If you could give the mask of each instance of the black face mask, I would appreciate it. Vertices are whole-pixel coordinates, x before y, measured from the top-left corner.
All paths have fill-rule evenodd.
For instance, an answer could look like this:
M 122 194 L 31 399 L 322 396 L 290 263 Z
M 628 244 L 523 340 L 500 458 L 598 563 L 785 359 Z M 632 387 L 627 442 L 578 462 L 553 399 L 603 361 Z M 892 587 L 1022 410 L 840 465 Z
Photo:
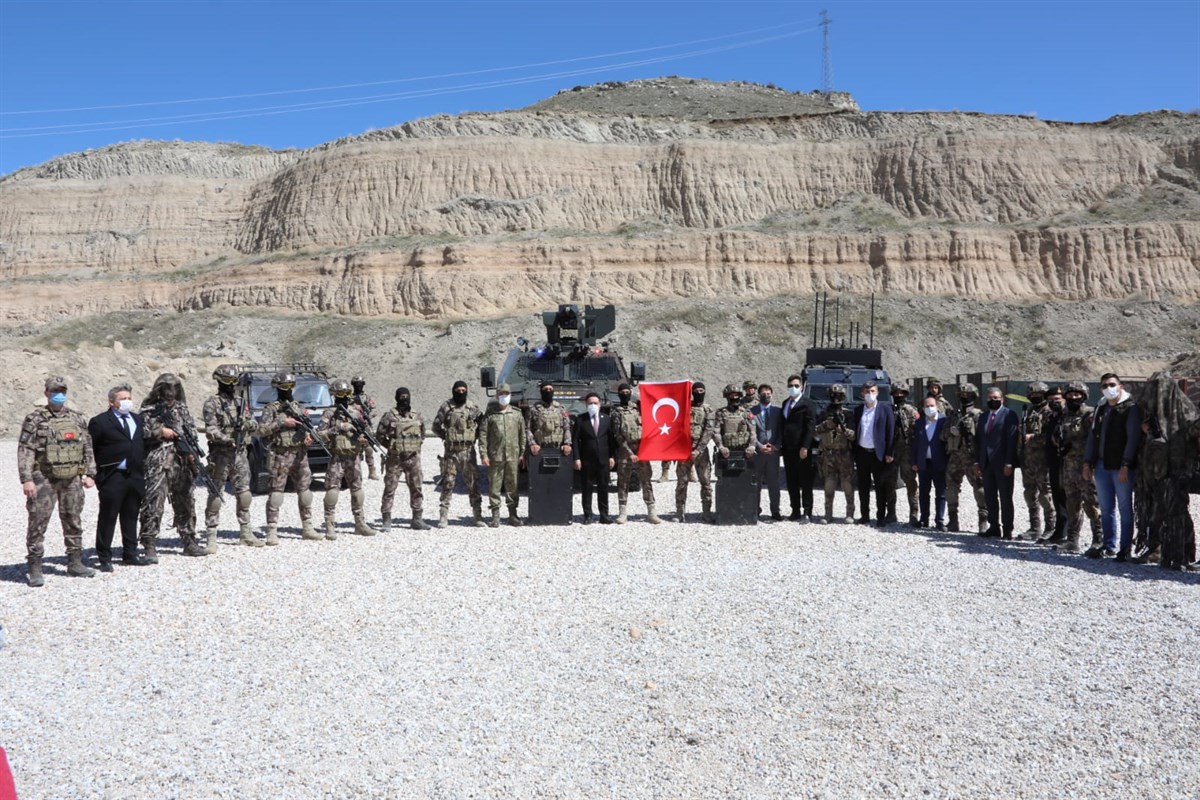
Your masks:
M 836 406 L 841 405 L 843 398 L 839 396 L 831 396 L 830 401 L 831 405 Z
M 967 406 L 972 404 L 974 399 L 973 397 L 960 395 L 958 398 L 962 406 Z
M 693 392 L 692 397 L 692 401 L 693 405 L 699 405 L 703 404 L 705 397 L 705 392 Z
M 290 389 L 277 389 L 277 395 L 278 399 L 285 402 L 290 402 L 293 398 L 293 391 Z
M 989 399 L 987 402 L 988 408 L 994 411 L 999 409 L 1003 404 L 1002 400 Z
M 347 396 L 335 396 L 335 403 L 339 406 L 347 406 L 351 398 Z
M 411 399 L 406 397 L 401 399 L 397 400 L 397 409 L 403 413 L 407 413 L 411 408 Z
M 734 409 L 740 406 L 741 402 L 741 398 L 732 397 L 728 399 L 728 409 Z
M 1075 411 L 1081 408 L 1083 404 L 1083 398 L 1071 398 L 1066 401 L 1067 405 L 1070 410 Z
M 466 392 L 455 392 L 452 396 L 452 400 L 455 405 L 461 406 L 465 404 L 467 397 Z
M 619 393 L 619 399 L 621 406 L 626 407 L 630 404 L 631 400 L 631 394 L 627 393 Z
M 1054 400 L 1049 403 L 1050 407 L 1055 411 L 1059 411 L 1063 410 L 1064 406 L 1064 401 L 1060 400 Z
M 907 397 L 903 396 L 899 396 L 893 395 L 893 399 L 897 405 L 903 405 L 907 403 Z
M 542 389 L 540 393 L 542 400 L 548 403 L 552 402 L 554 399 L 554 389 Z
M 1042 396 L 1038 396 L 1034 395 L 1029 398 L 1032 405 L 1036 406 L 1040 406 L 1045 402 L 1045 398 Z
M 235 384 L 218 383 L 218 392 L 221 396 L 232 397 L 234 394 Z

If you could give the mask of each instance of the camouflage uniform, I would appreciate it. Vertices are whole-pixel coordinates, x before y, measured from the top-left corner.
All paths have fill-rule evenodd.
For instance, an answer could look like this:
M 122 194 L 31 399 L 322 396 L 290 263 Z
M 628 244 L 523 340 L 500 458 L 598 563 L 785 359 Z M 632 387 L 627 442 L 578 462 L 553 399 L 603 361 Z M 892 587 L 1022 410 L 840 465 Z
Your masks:
M 42 586 L 41 564 L 44 554 L 44 536 L 57 503 L 68 558 L 72 568 L 71 574 L 90 575 L 92 571 L 82 565 L 82 535 L 81 518 L 85 497 L 81 476 L 95 478 L 96 468 L 87 421 L 81 414 L 64 406 L 55 412 L 48 404 L 30 413 L 23 421 L 19 438 L 17 454 L 20 483 L 34 482 L 37 492 L 34 498 L 26 498 L 27 520 L 27 557 L 30 585 Z
M 845 497 L 847 522 L 854 518 L 854 469 L 852 449 L 856 438 L 856 433 L 850 413 L 844 406 L 830 404 L 815 427 L 821 450 L 821 469 L 824 479 L 825 507 L 825 523 L 833 522 L 833 506 L 835 493 L 840 489 Z
M 357 409 L 367 423 L 369 427 L 373 427 L 373 413 L 377 406 L 375 400 L 368 395 L 360 392 L 355 392 L 351 406 Z M 379 476 L 376 464 L 374 447 L 367 446 L 360 455 L 368 465 L 368 480 L 378 480 Z
M 727 451 L 731 454 L 744 454 L 752 457 L 756 450 L 755 421 L 754 416 L 739 403 L 734 410 L 724 406 L 714 413 L 714 441 L 719 450 Z M 721 457 L 727 457 L 723 452 Z
M 549 447 L 555 448 L 572 446 L 572 428 L 570 416 L 565 407 L 555 400 L 548 403 L 540 402 L 530 406 L 527 411 L 527 430 L 524 438 L 529 446 Z
M 1093 545 L 1102 544 L 1099 506 L 1094 482 L 1083 478 L 1084 457 L 1087 437 L 1091 427 L 1094 411 L 1092 406 L 1085 404 L 1073 411 L 1069 406 L 1063 411 L 1058 425 L 1055 429 L 1055 439 L 1053 443 L 1062 460 L 1061 477 L 1066 497 L 1067 539 L 1066 552 L 1079 552 L 1082 527 L 1082 515 L 1086 515 L 1091 524 Z
M 196 518 L 193 487 L 199 470 L 199 464 L 178 452 L 176 443 L 179 439 L 165 440 L 162 435 L 165 427 L 177 432 L 185 430 L 196 436 L 194 420 L 182 397 L 176 400 L 173 405 L 147 398 L 140 409 L 145 423 L 144 432 L 146 451 L 144 464 L 145 476 L 145 493 L 139 513 L 140 540 L 147 551 L 147 557 L 156 552 L 156 543 L 160 532 L 163 513 L 168 496 L 174 513 L 174 527 L 180 536 L 186 555 L 203 555 L 207 553 L 195 543 L 195 526 Z
M 353 422 L 347 417 L 353 417 L 366 423 L 360 407 L 354 404 L 346 403 L 344 398 L 338 398 L 335 406 L 324 411 L 318 429 L 318 434 L 327 445 L 332 455 L 326 470 L 325 481 L 325 493 L 323 502 L 325 518 L 325 539 L 332 540 L 337 539 L 335 513 L 343 478 L 351 494 L 351 506 L 356 534 L 367 536 L 375 535 L 376 531 L 366 523 L 364 515 L 365 493 L 363 486 L 362 458 L 364 449 L 373 449 L 369 444 L 363 444 Z M 334 381 L 332 387 L 335 392 L 338 381 Z
M 242 541 L 253 545 L 262 543 L 252 533 L 250 523 L 251 494 L 250 489 L 250 469 L 244 441 L 257 430 L 257 425 L 251 416 L 245 412 L 241 399 L 232 395 L 218 393 L 208 398 L 203 406 L 202 413 L 209 447 L 208 473 L 221 491 L 227 479 L 231 481 L 237 502 L 236 516 L 241 532 Z M 219 490 L 214 492 L 210 486 L 204 521 L 212 539 L 218 526 L 223 499 Z M 235 444 L 239 436 L 239 426 L 244 446 L 238 448 Z
M 304 417 L 306 409 L 293 399 L 285 401 L 277 399 L 265 406 L 259 421 L 258 435 L 268 441 L 270 451 L 271 487 L 266 513 L 268 544 L 274 539 L 279 513 L 288 479 L 292 480 L 297 495 L 300 518 L 303 526 L 302 537 L 308 539 L 320 539 L 320 535 L 313 530 L 311 522 L 313 497 L 311 490 L 312 474 L 308 459 L 306 439 L 308 432 L 304 426 L 286 427 L 285 422 L 290 416 Z
M 960 531 L 959 514 L 959 497 L 964 476 L 973 491 L 977 507 L 978 519 L 978 531 L 984 531 L 988 528 L 986 506 L 981 477 L 977 475 L 974 467 L 976 459 L 975 436 L 977 425 L 982 412 L 972 404 L 959 412 L 952 412 L 943 428 L 942 439 L 947 444 L 948 458 L 946 493 L 949 518 L 948 531 L 955 532 Z
M 691 406 L 690 427 L 692 452 L 689 460 L 677 462 L 676 469 L 676 520 L 683 522 L 690 474 L 694 467 L 700 486 L 704 521 L 715 521 L 712 511 L 713 492 L 711 472 L 711 459 L 708 444 L 716 439 L 716 424 L 714 410 L 706 403 Z
M 655 513 L 655 501 L 652 483 L 652 467 L 650 462 L 634 460 L 638 452 L 642 435 L 642 426 L 640 406 L 632 402 L 627 406 L 616 406 L 611 413 L 611 421 L 615 428 L 614 432 L 618 445 L 616 455 L 617 481 L 617 491 L 619 510 L 617 520 L 618 524 L 624 524 L 627 520 L 627 506 L 629 485 L 632 473 L 636 470 L 647 511 L 648 521 L 656 523 L 660 521 Z
M 401 476 L 405 478 L 410 495 L 410 503 L 414 529 L 421 519 L 423 512 L 421 453 L 426 427 L 421 415 L 414 411 L 402 412 L 397 409 L 391 409 L 384 414 L 377 427 L 376 437 L 387 450 L 384 475 L 384 487 L 381 505 L 381 513 L 386 531 L 390 524 L 391 512 L 396 492 Z
M 1029 512 L 1030 528 L 1027 534 L 1036 537 L 1043 531 L 1041 522 L 1044 516 L 1044 529 L 1048 534 L 1055 529 L 1055 510 L 1051 491 L 1049 469 L 1046 458 L 1051 411 L 1048 402 L 1044 401 L 1026 410 L 1022 424 L 1022 434 L 1018 440 L 1018 451 L 1021 467 L 1024 496 Z
M 479 443 L 480 452 L 489 462 L 488 468 L 492 527 L 498 527 L 501 493 L 505 496 L 510 519 L 515 524 L 519 524 L 518 511 L 518 462 L 523 456 L 528 433 L 525 419 L 521 412 L 511 406 L 501 406 L 497 404 L 489 409 L 480 426 Z
M 897 522 L 896 505 L 898 485 L 901 481 L 905 485 L 909 514 L 909 524 L 914 527 L 918 524 L 919 510 L 917 494 L 918 484 L 918 475 L 912 468 L 911 443 L 918 421 L 919 413 L 911 404 L 898 402 L 894 402 L 895 435 L 895 457 L 891 463 L 884 466 L 882 473 L 882 479 L 885 487 L 886 521 Z
M 450 504 L 458 474 L 461 473 L 468 492 L 476 524 L 482 525 L 482 501 L 477 482 L 478 477 L 475 447 L 482 415 L 478 406 L 469 400 L 461 406 L 455 404 L 451 399 L 442 404 L 435 416 L 432 426 L 434 434 L 443 440 L 442 478 L 439 527 L 447 527 Z
M 939 416 L 950 417 L 953 410 L 950 403 L 941 392 L 942 386 L 941 382 L 937 378 L 930 377 L 925 380 L 925 384 L 927 388 L 927 397 L 928 395 L 928 387 L 932 385 L 937 385 L 939 391 L 935 399 L 937 405 Z

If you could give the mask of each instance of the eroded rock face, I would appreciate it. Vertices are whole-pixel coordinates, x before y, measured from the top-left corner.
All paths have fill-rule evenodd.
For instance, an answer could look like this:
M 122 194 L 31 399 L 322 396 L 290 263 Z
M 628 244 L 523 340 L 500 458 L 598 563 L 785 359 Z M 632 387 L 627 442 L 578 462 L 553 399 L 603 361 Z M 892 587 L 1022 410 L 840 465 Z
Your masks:
M 523 309 L 568 298 L 599 302 L 675 296 L 756 296 L 821 289 L 1004 298 L 1111 298 L 1136 293 L 1191 302 L 1200 298 L 1200 117 L 1164 112 L 1083 125 L 961 113 L 871 113 L 834 109 L 822 114 L 711 120 L 536 110 L 429 118 L 300 152 L 186 143 L 134 143 L 68 156 L 0 178 L 0 280 L 10 281 L 0 319 L 9 322 L 134 307 L 202 308 L 223 304 L 426 317 Z

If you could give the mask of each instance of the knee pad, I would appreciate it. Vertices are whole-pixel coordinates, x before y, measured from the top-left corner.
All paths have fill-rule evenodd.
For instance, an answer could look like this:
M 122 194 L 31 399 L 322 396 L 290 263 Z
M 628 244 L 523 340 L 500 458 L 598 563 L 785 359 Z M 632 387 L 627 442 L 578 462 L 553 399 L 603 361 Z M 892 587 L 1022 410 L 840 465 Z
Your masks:
M 223 500 L 220 494 L 209 495 L 206 506 L 206 512 L 209 514 L 215 514 L 219 512 L 223 504 Z
M 281 507 L 283 502 L 284 496 L 283 492 L 271 492 L 268 498 L 268 507 L 274 511 L 278 511 Z
M 299 505 L 306 508 L 311 507 L 313 499 L 313 492 L 307 489 L 298 493 L 298 497 Z
M 248 490 L 237 494 L 237 506 L 239 510 L 245 511 L 250 509 L 252 500 L 252 495 Z
M 332 512 L 336 507 L 339 498 L 340 490 L 336 488 L 331 488 L 326 491 L 324 497 L 324 507 L 327 514 Z
M 360 510 L 363 508 L 365 500 L 365 490 L 361 489 L 352 491 L 351 498 L 352 510 Z

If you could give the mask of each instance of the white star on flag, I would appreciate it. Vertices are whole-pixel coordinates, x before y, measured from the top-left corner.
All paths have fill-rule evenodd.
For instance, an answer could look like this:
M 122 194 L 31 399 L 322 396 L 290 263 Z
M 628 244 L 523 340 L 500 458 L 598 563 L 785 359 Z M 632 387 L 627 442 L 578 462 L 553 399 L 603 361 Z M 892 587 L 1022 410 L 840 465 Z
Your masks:
M 660 433 L 665 436 L 669 434 L 670 430 L 670 426 L 665 424 L 660 428 Z

